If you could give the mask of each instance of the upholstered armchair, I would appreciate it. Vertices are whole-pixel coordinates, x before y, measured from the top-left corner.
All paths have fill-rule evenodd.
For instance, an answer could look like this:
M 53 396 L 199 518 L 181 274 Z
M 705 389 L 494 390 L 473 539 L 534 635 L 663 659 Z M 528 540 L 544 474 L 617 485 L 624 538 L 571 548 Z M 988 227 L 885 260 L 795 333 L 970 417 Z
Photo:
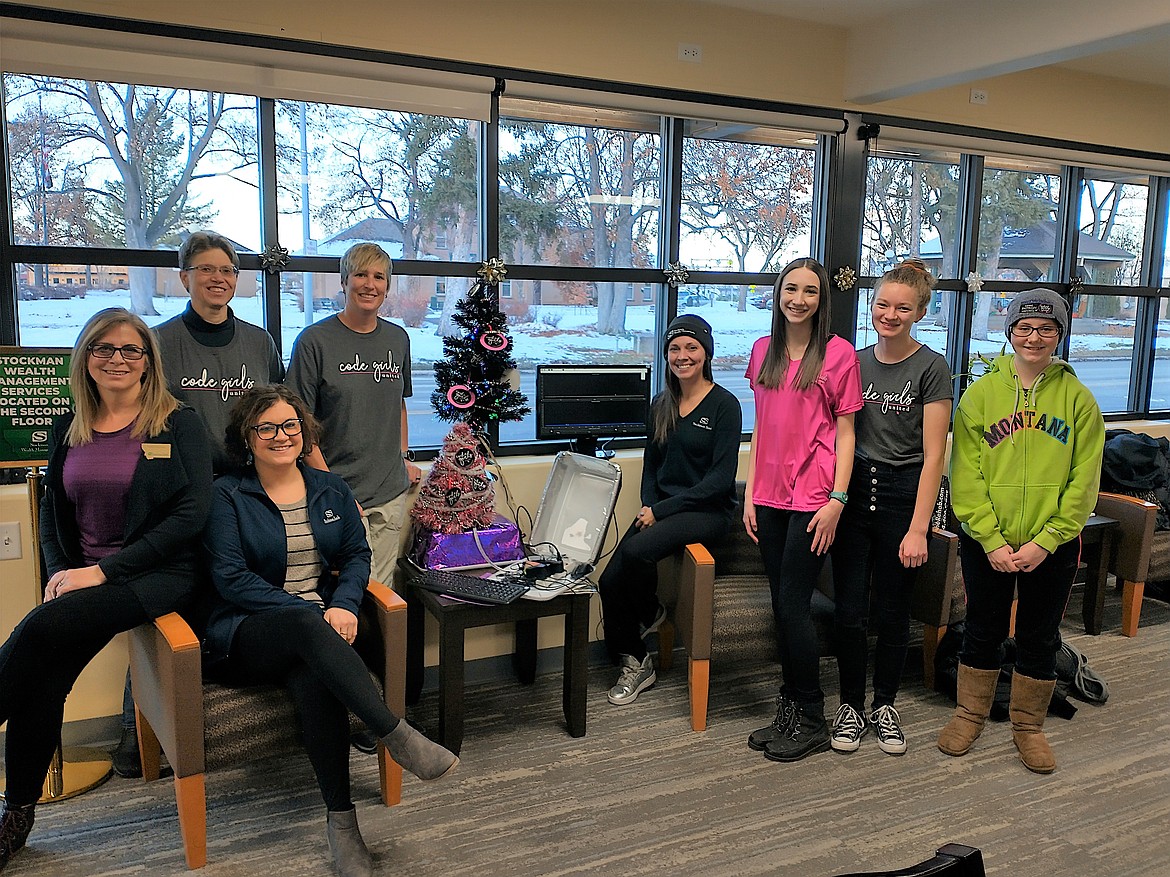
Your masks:
M 173 771 L 179 822 L 188 869 L 198 869 L 206 863 L 206 821 L 205 770 L 280 750 L 296 741 L 296 725 L 291 702 L 280 687 L 268 686 L 233 688 L 202 680 L 200 642 L 186 621 L 174 612 L 130 631 L 130 662 L 144 780 L 151 781 L 160 778 L 160 749 Z M 405 710 L 406 603 L 387 586 L 371 580 L 365 598 L 376 620 L 384 645 L 384 701 L 391 711 L 403 717 Z M 382 800 L 387 807 L 400 803 L 402 771 L 380 743 L 378 753 Z

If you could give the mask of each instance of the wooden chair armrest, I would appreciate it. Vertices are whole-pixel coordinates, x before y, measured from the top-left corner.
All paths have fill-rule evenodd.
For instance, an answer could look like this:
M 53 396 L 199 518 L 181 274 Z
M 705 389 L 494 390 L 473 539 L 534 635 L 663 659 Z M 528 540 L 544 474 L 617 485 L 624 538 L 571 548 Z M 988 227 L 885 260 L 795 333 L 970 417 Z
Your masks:
M 678 556 L 677 571 L 677 602 L 675 612 L 675 624 L 682 637 L 682 642 L 691 661 L 710 659 L 713 631 L 714 587 L 714 559 L 706 547 L 699 543 L 687 544 Z
M 1109 561 L 1108 569 L 1119 578 L 1134 582 L 1146 582 L 1154 536 L 1154 529 L 1158 510 L 1157 506 L 1134 497 L 1108 492 L 1100 492 L 1095 509 L 1095 513 L 1119 520 L 1120 524 L 1113 554 Z
M 912 602 L 912 617 L 928 625 L 938 627 L 947 625 L 949 621 L 953 587 L 958 568 L 958 535 L 948 530 L 933 528 L 928 541 L 928 557 L 918 575 Z
M 405 678 L 407 633 L 406 602 L 388 586 L 372 579 L 367 586 L 366 595 L 373 607 L 382 638 L 384 653 L 384 699 L 388 708 L 398 716 L 404 716 L 406 711 L 405 696 Z
M 130 630 L 129 639 L 132 686 L 137 708 L 149 724 L 177 777 L 182 778 L 204 773 L 204 735 L 202 679 L 200 642 L 185 620 L 176 613 L 170 613 Z

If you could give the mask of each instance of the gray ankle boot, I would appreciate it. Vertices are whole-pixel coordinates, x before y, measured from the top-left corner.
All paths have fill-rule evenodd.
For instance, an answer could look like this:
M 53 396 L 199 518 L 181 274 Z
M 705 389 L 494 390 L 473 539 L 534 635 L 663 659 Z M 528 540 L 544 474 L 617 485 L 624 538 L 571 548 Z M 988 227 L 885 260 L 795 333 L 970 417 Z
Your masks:
M 410 726 L 405 719 L 401 719 L 393 731 L 382 738 L 392 757 L 401 767 L 423 780 L 433 780 L 441 778 L 450 773 L 459 762 L 458 757 L 442 746 L 430 740 Z
M 359 830 L 356 818 L 356 808 L 345 811 L 329 811 L 327 815 L 327 835 L 329 847 L 337 870 L 341 877 L 372 877 L 374 872 L 372 859 Z

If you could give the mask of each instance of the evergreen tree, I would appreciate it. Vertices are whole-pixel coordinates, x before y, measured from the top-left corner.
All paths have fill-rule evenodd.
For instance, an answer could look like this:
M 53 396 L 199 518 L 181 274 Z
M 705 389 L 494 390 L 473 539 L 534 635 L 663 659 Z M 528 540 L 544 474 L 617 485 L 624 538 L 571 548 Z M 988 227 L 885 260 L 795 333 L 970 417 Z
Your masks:
M 452 321 L 464 331 L 458 335 L 444 338 L 444 358 L 435 363 L 436 388 L 432 395 L 432 403 L 440 419 L 447 421 L 464 421 L 473 431 L 481 432 L 489 422 L 504 422 L 521 419 L 530 412 L 526 396 L 508 385 L 509 374 L 517 368 L 512 352 L 512 339 L 507 330 L 506 316 L 498 309 L 494 284 L 487 279 L 478 281 L 457 305 Z M 495 270 L 486 267 L 482 272 L 494 280 Z

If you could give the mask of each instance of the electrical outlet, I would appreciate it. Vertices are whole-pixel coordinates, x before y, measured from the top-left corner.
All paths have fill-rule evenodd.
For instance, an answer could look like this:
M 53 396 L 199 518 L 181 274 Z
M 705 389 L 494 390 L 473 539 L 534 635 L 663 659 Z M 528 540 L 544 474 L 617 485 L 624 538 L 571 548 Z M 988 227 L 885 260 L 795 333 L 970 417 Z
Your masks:
M 981 89 L 970 89 L 970 103 L 977 105 L 988 105 L 988 91 Z
M 702 60 L 702 47 L 697 44 L 678 43 L 678 59 L 684 61 L 694 63 L 700 63 Z
M 22 555 L 20 532 L 20 526 L 18 522 L 0 522 L 0 560 L 20 559 Z

